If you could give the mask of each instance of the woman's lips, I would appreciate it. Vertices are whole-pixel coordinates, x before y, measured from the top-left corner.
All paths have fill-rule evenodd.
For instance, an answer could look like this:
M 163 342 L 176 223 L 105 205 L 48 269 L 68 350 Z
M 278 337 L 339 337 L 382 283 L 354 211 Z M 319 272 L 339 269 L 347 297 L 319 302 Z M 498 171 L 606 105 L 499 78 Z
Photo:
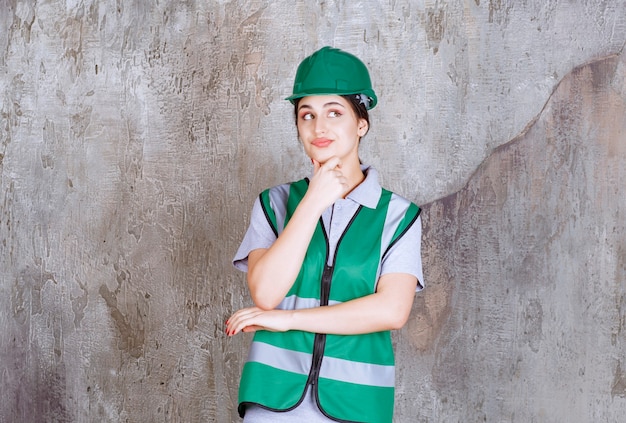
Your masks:
M 332 140 L 324 138 L 318 138 L 320 139 L 315 139 L 311 144 L 316 147 L 321 148 L 322 148 L 326 147 L 332 143 Z

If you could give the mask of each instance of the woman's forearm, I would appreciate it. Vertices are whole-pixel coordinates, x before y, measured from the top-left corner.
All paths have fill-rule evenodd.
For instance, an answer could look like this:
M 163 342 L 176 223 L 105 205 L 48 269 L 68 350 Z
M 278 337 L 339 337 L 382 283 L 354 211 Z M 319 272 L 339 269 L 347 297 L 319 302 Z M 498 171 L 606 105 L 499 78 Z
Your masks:
M 241 331 L 247 332 L 261 329 L 274 331 L 300 330 L 309 332 L 346 335 L 368 333 L 401 328 L 405 323 L 410 313 L 413 301 L 415 288 L 417 281 L 414 276 L 406 274 L 389 274 L 380 278 L 378 291 L 373 294 L 335 305 L 293 310 L 263 310 L 257 307 L 239 310 L 227 321 L 227 334 L 233 335 Z
M 416 281 L 413 276 L 405 274 L 384 275 L 379 282 L 379 290 L 373 294 L 335 305 L 292 311 L 291 320 L 292 324 L 291 329 L 311 332 L 343 335 L 369 333 L 387 330 L 395 330 L 403 327 L 410 313 L 414 296 Z
M 360 334 L 399 329 L 403 326 L 408 316 L 391 307 L 382 305 L 376 293 L 371 295 L 340 304 L 290 311 L 289 324 L 290 330 L 299 330 L 308 332 L 343 335 Z
M 266 310 L 274 309 L 283 299 L 293 284 L 300 270 L 309 244 L 321 214 L 307 203 L 303 199 L 281 234 L 269 249 L 256 250 L 250 253 L 248 260 L 248 284 L 253 302 L 260 308 Z
M 314 175 L 310 182 L 306 193 L 281 234 L 270 248 L 252 251 L 248 258 L 248 283 L 253 301 L 260 308 L 266 310 L 274 309 L 283 299 L 293 284 L 300 270 L 311 239 L 323 211 L 348 191 L 350 186 L 346 178 L 340 170 L 341 162 L 339 158 L 333 157 L 323 164 L 314 161 Z

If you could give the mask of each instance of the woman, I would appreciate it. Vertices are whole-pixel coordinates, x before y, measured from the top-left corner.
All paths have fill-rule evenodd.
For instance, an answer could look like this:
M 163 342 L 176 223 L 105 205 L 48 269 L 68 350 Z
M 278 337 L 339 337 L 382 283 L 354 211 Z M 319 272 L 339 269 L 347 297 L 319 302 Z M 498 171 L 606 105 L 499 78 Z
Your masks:
M 244 366 L 239 393 L 239 411 L 245 422 L 320 421 L 391 422 L 393 414 L 394 386 L 394 362 L 390 330 L 402 328 L 409 316 L 415 291 L 423 287 L 420 253 L 421 223 L 418 207 L 407 200 L 380 187 L 376 170 L 361 164 L 358 153 L 359 142 L 369 129 L 369 111 L 377 102 L 366 67 L 357 57 L 338 49 L 325 47 L 306 58 L 298 67 L 292 96 L 286 98 L 294 104 L 298 136 L 313 166 L 313 177 L 265 190 L 254 203 L 250 226 L 234 259 L 234 266 L 248 272 L 247 281 L 255 306 L 237 311 L 225 322 L 228 336 L 243 332 L 255 332 L 248 360 Z

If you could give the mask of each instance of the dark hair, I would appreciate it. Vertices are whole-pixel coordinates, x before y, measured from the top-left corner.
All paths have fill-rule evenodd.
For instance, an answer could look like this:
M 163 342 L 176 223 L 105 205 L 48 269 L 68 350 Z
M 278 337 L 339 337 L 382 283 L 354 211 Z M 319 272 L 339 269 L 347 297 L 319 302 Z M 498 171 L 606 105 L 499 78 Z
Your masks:
M 351 106 L 358 120 L 359 119 L 363 119 L 367 122 L 368 126 L 368 133 L 369 131 L 370 123 L 368 110 L 361 100 L 359 93 L 353 95 L 341 95 L 341 97 L 345 98 Z M 298 106 L 301 98 L 293 99 L 295 120 L 296 126 L 298 121 Z

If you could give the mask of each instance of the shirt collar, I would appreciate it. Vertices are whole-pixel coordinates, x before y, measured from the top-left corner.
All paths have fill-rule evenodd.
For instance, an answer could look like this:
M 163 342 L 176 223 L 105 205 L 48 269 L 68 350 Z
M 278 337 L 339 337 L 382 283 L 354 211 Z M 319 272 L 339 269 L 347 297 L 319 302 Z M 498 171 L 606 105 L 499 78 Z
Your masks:
M 368 165 L 361 165 L 361 169 L 365 175 L 365 179 L 351 191 L 347 198 L 373 210 L 378 204 L 379 199 L 382 194 L 382 188 L 379 183 L 378 172 L 372 167 Z

